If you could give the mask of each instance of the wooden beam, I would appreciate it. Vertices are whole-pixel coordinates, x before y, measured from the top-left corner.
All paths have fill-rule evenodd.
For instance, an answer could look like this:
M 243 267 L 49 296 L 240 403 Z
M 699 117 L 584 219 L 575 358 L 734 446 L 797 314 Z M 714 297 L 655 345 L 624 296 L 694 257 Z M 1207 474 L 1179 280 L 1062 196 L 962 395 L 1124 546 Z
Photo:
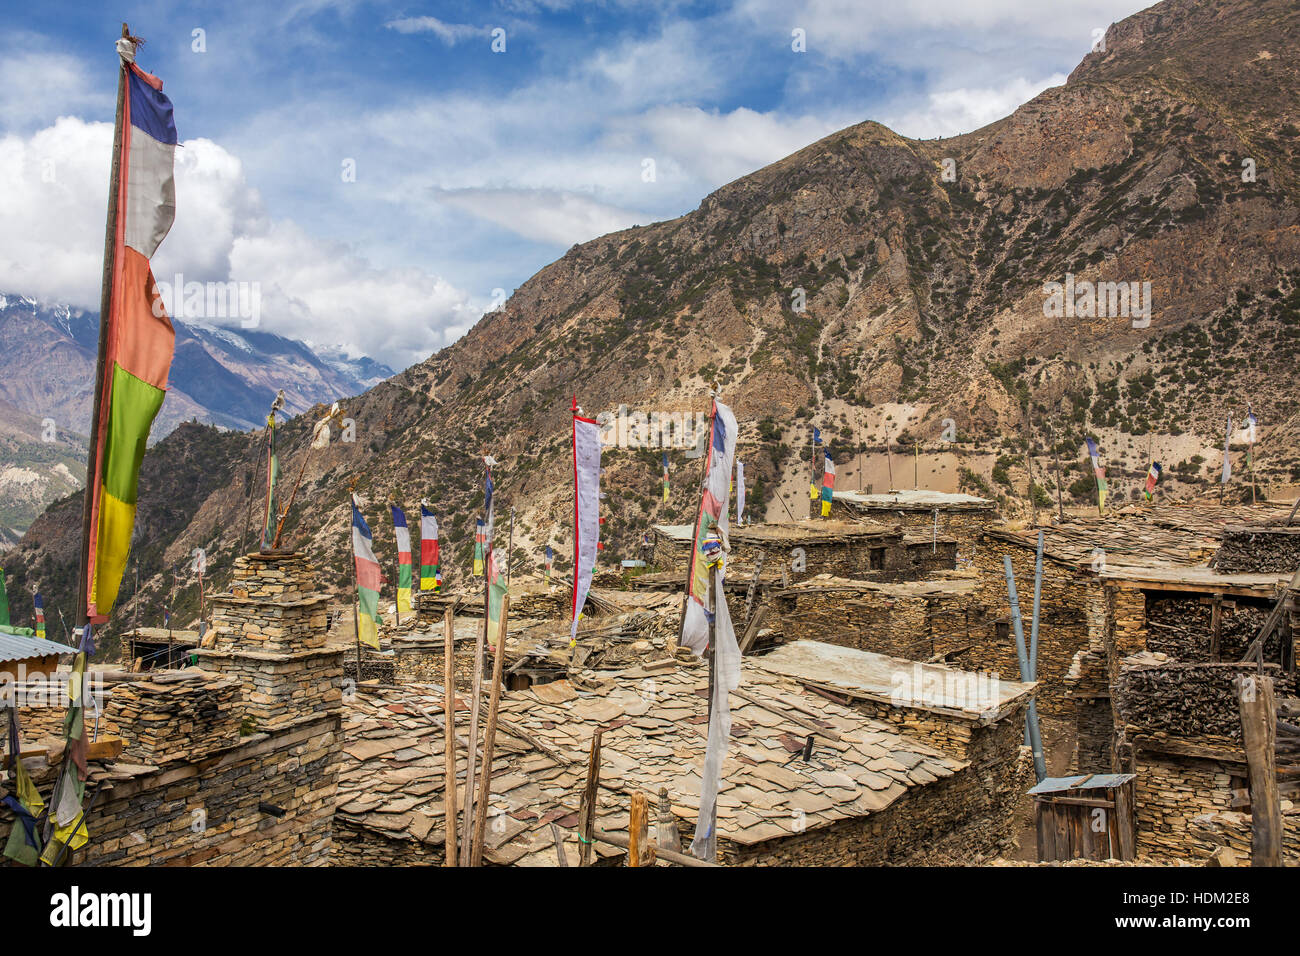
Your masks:
M 597 729 L 592 739 L 585 786 L 581 798 L 579 814 L 580 854 L 579 867 L 586 867 L 590 865 L 595 830 L 594 824 L 600 769 L 601 731 Z
M 716 867 L 720 864 L 713 863 L 684 854 L 658 847 L 656 851 L 657 857 L 674 864 L 692 867 Z M 593 829 L 592 839 L 622 848 L 627 849 L 630 841 L 627 837 L 619 834 Z
M 1282 822 L 1274 750 L 1276 742 L 1276 713 L 1272 678 L 1261 675 L 1242 675 L 1234 682 L 1238 693 L 1243 739 L 1248 766 L 1251 799 L 1252 843 L 1251 866 L 1281 867 Z

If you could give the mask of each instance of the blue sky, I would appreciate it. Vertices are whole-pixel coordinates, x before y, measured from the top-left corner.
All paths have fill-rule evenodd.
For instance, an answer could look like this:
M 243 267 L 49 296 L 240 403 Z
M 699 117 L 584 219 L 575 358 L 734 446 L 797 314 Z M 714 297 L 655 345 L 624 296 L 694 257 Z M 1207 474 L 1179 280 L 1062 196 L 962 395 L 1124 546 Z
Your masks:
M 101 3 L 39 3 L 8 12 L 0 52 L 0 221 L 0 290 L 96 307 L 115 75 L 112 45 L 123 16 L 145 40 L 138 62 L 164 80 L 183 143 L 177 162 L 177 223 L 153 261 L 159 280 L 181 272 L 187 281 L 243 280 L 260 284 L 263 328 L 405 366 L 454 341 L 482 312 L 572 245 L 615 229 L 677 216 L 696 207 L 708 192 L 847 125 L 871 118 L 918 138 L 967 132 L 1006 114 L 1046 87 L 1061 83 L 1091 46 L 1095 32 L 1145 6 L 1131 0 L 856 0 L 738 0 L 733 4 L 610 2 L 397 3 L 308 0 L 283 4 L 129 2 L 106 14 Z M 493 30 L 504 31 L 505 51 L 493 52 Z M 792 50 L 794 30 L 803 30 L 806 52 Z

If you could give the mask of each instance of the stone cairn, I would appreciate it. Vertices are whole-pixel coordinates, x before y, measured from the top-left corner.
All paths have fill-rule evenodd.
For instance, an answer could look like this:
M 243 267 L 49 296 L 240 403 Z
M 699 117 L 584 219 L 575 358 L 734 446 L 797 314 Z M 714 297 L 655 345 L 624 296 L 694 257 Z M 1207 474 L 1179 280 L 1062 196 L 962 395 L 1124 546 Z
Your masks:
M 212 646 L 194 650 L 204 670 L 240 679 L 245 714 L 256 731 L 274 730 L 341 710 L 342 660 L 345 648 L 325 645 L 329 625 L 328 596 L 318 590 L 314 571 L 302 554 L 288 551 L 251 553 L 235 560 L 230 591 L 212 596 Z
M 242 714 L 240 681 L 232 677 L 209 674 L 193 669 L 178 672 L 162 673 L 153 678 L 122 684 L 115 688 L 105 718 L 108 728 L 129 741 L 125 751 L 127 756 L 144 764 L 162 766 L 178 760 L 193 760 L 239 743 Z

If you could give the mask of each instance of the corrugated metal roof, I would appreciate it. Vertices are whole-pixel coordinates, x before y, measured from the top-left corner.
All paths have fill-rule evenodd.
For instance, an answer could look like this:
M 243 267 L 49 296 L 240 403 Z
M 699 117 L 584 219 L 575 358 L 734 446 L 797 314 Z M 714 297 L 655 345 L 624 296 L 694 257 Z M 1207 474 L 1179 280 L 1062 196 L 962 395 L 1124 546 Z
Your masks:
M 1074 790 L 1081 790 L 1117 787 L 1135 778 L 1135 774 L 1093 774 L 1053 778 L 1046 778 L 1029 791 L 1030 795 L 1041 794 L 1058 793 Z
M 47 656 L 53 654 L 76 654 L 76 648 L 37 637 L 7 634 L 0 632 L 0 662 Z

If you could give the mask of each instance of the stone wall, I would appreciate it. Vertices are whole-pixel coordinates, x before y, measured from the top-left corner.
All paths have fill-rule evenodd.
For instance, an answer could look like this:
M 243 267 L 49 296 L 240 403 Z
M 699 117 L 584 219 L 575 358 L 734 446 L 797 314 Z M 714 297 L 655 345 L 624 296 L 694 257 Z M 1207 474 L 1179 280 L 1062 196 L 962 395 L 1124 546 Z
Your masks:
M 1188 827 L 1189 841 L 1193 847 L 1193 852 L 1201 852 L 1209 848 L 1226 847 L 1234 851 L 1241 863 L 1250 861 L 1252 849 L 1252 816 L 1248 813 L 1229 811 L 1213 811 L 1194 817 Z M 1283 865 L 1293 867 L 1300 866 L 1300 808 L 1295 808 L 1283 814 L 1282 854 Z
M 147 679 L 114 685 L 105 710 L 105 726 L 128 739 L 124 760 L 91 763 L 86 800 L 96 799 L 86 821 L 91 840 L 64 862 L 77 865 L 323 865 L 329 862 L 338 779 L 341 713 L 341 651 L 324 646 L 327 622 L 308 567 L 299 555 L 252 555 L 239 559 L 232 592 L 213 596 L 216 647 L 196 651 L 204 669 L 151 673 Z M 28 762 L 35 783 L 48 798 L 57 770 L 37 757 Z M 6 839 L 14 821 L 9 811 L 0 807 L 0 843 Z
M 124 752 L 126 757 L 136 762 L 161 766 L 176 760 L 198 760 L 211 753 L 239 743 L 242 712 L 240 704 L 240 683 L 236 678 L 212 675 L 193 669 L 174 674 L 163 673 L 155 680 L 141 680 L 115 685 L 105 713 L 105 725 L 108 732 L 122 737 L 128 742 Z
M 1067 699 L 1066 679 L 1076 654 L 1088 645 L 1088 621 L 1085 598 L 1087 575 L 1045 557 L 1043 566 L 1037 672 L 1040 685 L 1036 696 L 1039 715 L 1073 719 L 1073 707 Z M 976 599 L 984 611 L 986 623 L 978 645 L 959 659 L 965 669 L 984 670 L 1018 679 L 1019 667 L 1002 556 L 1011 555 L 1026 645 L 1030 642 L 1035 556 L 1033 551 L 985 535 L 975 554 L 974 565 L 981 577 Z
M 235 560 L 230 592 L 211 595 L 213 646 L 195 649 L 200 668 L 240 679 L 246 718 L 258 730 L 278 729 L 341 707 L 343 648 L 324 645 L 329 624 L 328 596 L 316 590 L 314 572 L 300 553 L 268 553 L 246 555 Z
M 1115 770 L 1113 745 L 1115 730 L 1110 694 L 1111 682 L 1109 668 L 1109 597 L 1104 586 L 1095 578 L 1086 583 L 1084 594 L 1088 640 L 1086 646 L 1076 653 L 1065 679 L 1068 703 L 1071 707 L 1075 736 L 1075 745 L 1069 766 L 1071 774 L 1110 772 Z
M 1208 856 L 1216 846 L 1192 823 L 1199 815 L 1229 811 L 1233 796 L 1234 782 L 1239 784 L 1246 773 L 1246 766 L 1140 750 L 1136 755 L 1133 770 L 1137 774 L 1135 815 L 1136 847 L 1139 855 L 1157 859 L 1182 860 Z
M 744 847 L 721 838 L 718 843 L 719 862 L 734 866 L 822 866 L 927 865 L 972 863 L 1012 852 L 1018 844 L 1013 805 L 998 804 L 998 787 L 990 788 L 974 768 L 967 768 L 948 778 L 920 787 L 911 788 L 889 807 L 865 817 L 853 818 L 795 835 Z M 1007 785 L 1021 794 L 1032 785 L 1032 765 L 1027 751 L 1016 756 L 1013 771 L 1006 776 Z
M 901 525 L 906 533 L 929 537 L 935 532 L 935 509 L 909 509 L 893 507 L 871 507 L 836 499 L 833 503 L 832 516 L 865 520 L 891 527 Z M 963 556 L 969 557 L 986 527 L 1000 519 L 995 506 L 984 509 L 938 509 L 938 536 L 953 538 Z
M 960 655 L 991 629 L 974 594 L 908 595 L 847 586 L 841 590 L 802 590 L 795 588 L 774 592 L 767 624 L 774 627 L 779 624 L 787 640 L 810 639 L 915 660 L 928 660 L 937 656 Z
M 301 725 L 286 734 L 256 735 L 202 763 L 184 762 L 114 784 L 100 798 L 89 818 L 90 842 L 76 854 L 78 865 L 140 865 L 307 866 L 328 864 L 337 781 L 338 715 Z M 258 808 L 264 803 L 286 812 L 279 818 Z
M 858 580 L 897 581 L 915 580 L 934 570 L 953 570 L 956 565 L 956 541 L 942 536 L 934 547 L 929 538 L 906 540 L 900 531 L 851 536 L 847 538 L 823 539 L 813 535 L 788 537 L 770 541 L 748 541 L 733 537 L 729 560 L 729 573 L 733 578 L 750 577 L 759 551 L 764 553 L 764 569 L 776 574 L 783 565 L 790 581 L 800 581 L 825 573 Z M 689 542 L 676 540 L 657 533 L 655 537 L 654 561 L 658 569 L 686 573 L 690 551 Z

